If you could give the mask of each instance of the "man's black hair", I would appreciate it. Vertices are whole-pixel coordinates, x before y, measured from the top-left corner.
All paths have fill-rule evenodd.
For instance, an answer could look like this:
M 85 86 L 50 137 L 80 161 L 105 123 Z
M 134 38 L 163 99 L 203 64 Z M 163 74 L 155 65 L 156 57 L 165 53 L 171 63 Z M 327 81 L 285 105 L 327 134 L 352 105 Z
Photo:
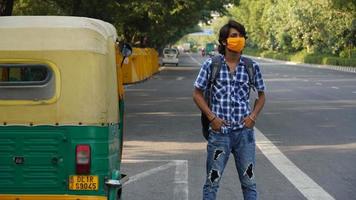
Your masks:
M 225 45 L 222 43 L 224 42 L 226 43 L 229 36 L 230 27 L 236 29 L 246 40 L 247 38 L 247 34 L 244 26 L 238 22 L 237 22 L 233 20 L 229 20 L 227 24 L 226 24 L 220 29 L 219 36 L 219 45 L 218 50 L 220 54 L 225 55 Z

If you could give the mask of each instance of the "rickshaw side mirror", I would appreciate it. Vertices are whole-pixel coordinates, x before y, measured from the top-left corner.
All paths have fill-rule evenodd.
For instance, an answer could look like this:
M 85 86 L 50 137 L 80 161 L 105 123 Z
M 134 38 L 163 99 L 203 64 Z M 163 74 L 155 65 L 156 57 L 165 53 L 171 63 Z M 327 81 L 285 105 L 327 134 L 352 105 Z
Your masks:
M 120 51 L 123 57 L 129 57 L 132 53 L 132 47 L 127 43 L 125 43 L 121 46 Z

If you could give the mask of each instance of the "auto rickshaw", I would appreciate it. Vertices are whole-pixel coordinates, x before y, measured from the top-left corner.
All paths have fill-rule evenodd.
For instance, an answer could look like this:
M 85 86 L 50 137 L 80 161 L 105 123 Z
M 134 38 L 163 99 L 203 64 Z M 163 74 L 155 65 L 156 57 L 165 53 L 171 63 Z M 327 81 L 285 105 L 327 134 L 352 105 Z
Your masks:
M 120 167 L 122 150 L 123 118 L 123 91 L 122 80 L 118 79 L 120 75 L 120 63 L 124 56 L 128 56 L 131 52 L 130 46 L 125 45 L 122 51 L 125 55 L 115 55 L 118 50 L 116 30 L 111 24 L 95 19 L 76 17 L 42 16 L 14 16 L 0 18 L 0 200 L 28 200 L 71 199 L 75 200 L 96 199 L 120 199 L 122 186 L 128 178 L 120 172 Z

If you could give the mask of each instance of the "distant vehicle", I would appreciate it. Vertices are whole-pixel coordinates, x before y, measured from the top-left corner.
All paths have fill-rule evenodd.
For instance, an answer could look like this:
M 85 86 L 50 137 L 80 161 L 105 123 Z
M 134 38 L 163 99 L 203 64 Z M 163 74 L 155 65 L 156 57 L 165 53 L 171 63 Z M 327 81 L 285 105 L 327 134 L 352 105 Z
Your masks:
M 182 43 L 183 51 L 184 52 L 190 52 L 191 46 L 191 44 L 189 43 L 184 43 L 183 45 Z
M 213 56 L 215 55 L 214 48 L 215 50 L 215 46 L 214 43 L 207 43 L 205 47 L 205 51 L 206 55 Z
M 203 49 L 202 47 L 201 52 L 202 56 L 204 57 L 206 54 L 204 47 Z
M 214 50 L 215 51 L 211 51 L 207 54 L 206 55 L 210 56 L 208 57 L 213 57 L 219 54 L 219 52 L 218 52 Z
M 163 51 L 162 65 L 164 66 L 166 64 L 175 64 L 177 67 L 179 62 L 178 56 L 179 52 L 176 48 L 165 48 Z

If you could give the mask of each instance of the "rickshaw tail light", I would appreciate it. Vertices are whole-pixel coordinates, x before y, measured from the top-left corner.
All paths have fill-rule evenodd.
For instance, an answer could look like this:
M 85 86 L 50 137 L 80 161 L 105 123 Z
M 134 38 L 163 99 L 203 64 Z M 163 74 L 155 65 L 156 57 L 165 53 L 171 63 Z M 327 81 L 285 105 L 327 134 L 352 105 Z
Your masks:
M 88 145 L 77 145 L 76 148 L 76 173 L 79 174 L 89 174 L 90 172 L 91 154 L 90 146 Z

